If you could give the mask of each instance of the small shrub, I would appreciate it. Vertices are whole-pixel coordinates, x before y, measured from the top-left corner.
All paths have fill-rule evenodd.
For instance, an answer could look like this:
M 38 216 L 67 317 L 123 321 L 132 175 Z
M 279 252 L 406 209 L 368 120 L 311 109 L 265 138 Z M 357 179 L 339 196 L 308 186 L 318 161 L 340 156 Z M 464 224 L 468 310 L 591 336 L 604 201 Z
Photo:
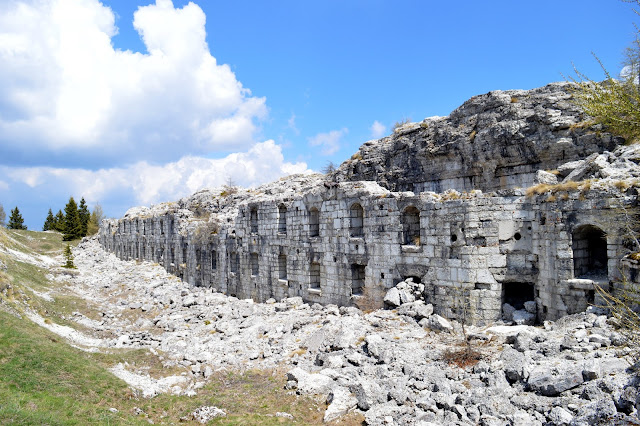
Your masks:
M 516 103 L 520 100 L 517 97 L 513 96 L 512 96 L 510 101 L 512 102 L 510 103 Z
M 472 345 L 464 345 L 466 346 L 453 349 L 447 349 L 443 354 L 443 360 L 449 364 L 458 366 L 460 368 L 466 368 L 474 365 L 478 363 L 478 361 L 482 359 L 482 354 L 478 351 L 474 349 Z
M 411 120 L 409 118 L 405 118 L 400 121 L 395 122 L 393 126 L 393 130 L 395 131 L 400 128 L 406 124 L 410 123 Z

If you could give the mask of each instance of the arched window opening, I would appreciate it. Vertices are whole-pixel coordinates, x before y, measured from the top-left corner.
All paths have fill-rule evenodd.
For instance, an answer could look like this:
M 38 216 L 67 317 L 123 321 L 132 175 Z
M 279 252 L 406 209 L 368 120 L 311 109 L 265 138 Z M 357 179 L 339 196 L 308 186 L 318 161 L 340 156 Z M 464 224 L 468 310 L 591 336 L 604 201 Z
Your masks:
M 287 280 L 287 259 L 285 255 L 279 255 L 278 258 L 278 269 L 279 269 L 278 273 L 279 279 L 283 280 Z
M 250 231 L 253 235 L 258 233 L 258 215 L 257 210 L 256 208 L 252 208 L 250 212 Z
M 318 209 L 312 207 L 309 213 L 309 233 L 310 237 L 315 237 L 319 236 L 319 213 Z
M 281 233 L 285 233 L 286 235 L 287 229 L 286 218 L 287 210 L 286 206 L 282 203 L 278 208 L 278 232 Z
M 604 276 L 608 276 L 608 268 L 607 247 L 606 234 L 598 227 L 591 225 L 586 225 L 578 228 L 573 232 L 573 239 L 572 243 L 574 267 L 574 276 L 577 277 L 591 278 Z
M 311 263 L 310 268 L 310 281 L 309 288 L 312 289 L 318 290 L 321 288 L 320 283 L 320 267 L 319 263 Z
M 413 206 L 408 206 L 404 211 L 401 216 L 401 221 L 403 229 L 403 243 L 406 245 L 413 245 L 420 246 L 420 213 L 418 209 Z
M 363 230 L 363 221 L 364 213 L 363 209 L 360 204 L 354 203 L 350 208 L 350 237 L 360 237 L 364 235 Z

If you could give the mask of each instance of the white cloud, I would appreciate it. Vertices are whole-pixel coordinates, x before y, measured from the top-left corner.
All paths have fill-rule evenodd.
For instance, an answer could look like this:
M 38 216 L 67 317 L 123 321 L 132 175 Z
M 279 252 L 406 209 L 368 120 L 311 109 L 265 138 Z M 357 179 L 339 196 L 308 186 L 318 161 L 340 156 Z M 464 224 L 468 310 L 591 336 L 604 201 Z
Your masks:
M 8 190 L 10 187 L 8 183 L 0 180 L 0 190 Z
M 165 165 L 155 166 L 143 161 L 123 168 L 115 168 L 96 170 L 42 167 L 17 168 L 4 166 L 0 168 L 0 172 L 15 182 L 28 185 L 35 191 L 48 191 L 52 188 L 66 194 L 82 194 L 90 204 L 109 198 L 128 199 L 139 204 L 149 204 L 172 200 L 191 194 L 205 187 L 214 187 L 223 185 L 229 177 L 243 187 L 253 186 L 275 180 L 284 175 L 310 172 L 304 162 L 293 163 L 285 162 L 280 146 L 270 140 L 256 145 L 245 152 L 231 154 L 222 159 L 209 159 L 201 157 L 187 156 Z
M 296 135 L 299 135 L 300 133 L 299 129 L 296 126 L 295 119 L 296 121 L 296 115 L 294 114 L 293 113 L 289 119 L 288 119 L 287 123 L 287 127 L 293 131 Z
M 321 146 L 321 153 L 324 155 L 332 155 L 340 149 L 340 143 L 343 136 L 348 133 L 348 128 L 343 128 L 339 130 L 334 130 L 327 133 L 320 133 L 308 139 L 311 146 Z
M 244 150 L 252 145 L 259 129 L 257 123 L 267 115 L 264 98 L 252 97 L 250 91 L 242 86 L 228 66 L 217 62 L 210 52 L 205 39 L 205 13 L 192 2 L 177 10 L 169 0 L 157 0 L 156 4 L 140 7 L 134 15 L 133 24 L 149 52 L 144 54 L 114 49 L 110 40 L 117 32 L 113 11 L 96 0 L 24 0 L 0 3 L 0 160 L 3 164 L 56 164 L 77 165 L 89 161 L 114 165 L 132 163 L 139 160 L 162 161 L 224 149 Z
M 376 120 L 371 126 L 370 128 L 371 132 L 371 136 L 374 138 L 380 138 L 382 137 L 386 134 L 387 130 L 386 126 Z

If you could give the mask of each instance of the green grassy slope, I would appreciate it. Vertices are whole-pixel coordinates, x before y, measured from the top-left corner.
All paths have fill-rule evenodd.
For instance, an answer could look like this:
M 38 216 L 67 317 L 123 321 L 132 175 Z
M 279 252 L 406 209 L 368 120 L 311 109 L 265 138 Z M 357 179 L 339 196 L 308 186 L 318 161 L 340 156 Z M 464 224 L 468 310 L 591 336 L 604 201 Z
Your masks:
M 89 315 L 91 307 L 81 299 L 68 293 L 60 283 L 49 281 L 46 277 L 48 270 L 16 259 L 0 251 L 0 260 L 8 267 L 6 271 L 0 271 L 0 424 L 72 425 L 77 424 L 147 424 L 150 420 L 157 424 L 194 424 L 193 420 L 185 417 L 199 407 L 207 405 L 217 406 L 228 413 L 227 417 L 214 420 L 210 424 L 259 425 L 280 424 L 321 424 L 325 406 L 310 399 L 289 395 L 284 388 L 284 372 L 255 371 L 242 373 L 220 373 L 194 397 L 163 395 L 150 399 L 142 399 L 122 381 L 111 374 L 107 369 L 122 361 L 137 365 L 151 366 L 151 371 L 162 371 L 161 364 L 156 356 L 143 349 L 134 350 L 114 349 L 104 353 L 89 353 L 68 345 L 64 339 L 33 323 L 22 314 L 28 309 L 37 312 L 49 321 L 81 328 L 76 324 L 64 319 L 72 310 L 80 310 Z M 24 231 L 10 231 L 0 227 L 0 245 L 28 254 L 41 254 L 54 255 L 60 253 L 66 245 L 59 234 Z M 54 297 L 54 301 L 47 301 L 35 295 L 33 291 L 50 293 Z M 275 412 L 287 412 L 296 416 L 294 421 L 275 416 Z M 351 418 L 340 424 L 360 424 L 361 418 Z

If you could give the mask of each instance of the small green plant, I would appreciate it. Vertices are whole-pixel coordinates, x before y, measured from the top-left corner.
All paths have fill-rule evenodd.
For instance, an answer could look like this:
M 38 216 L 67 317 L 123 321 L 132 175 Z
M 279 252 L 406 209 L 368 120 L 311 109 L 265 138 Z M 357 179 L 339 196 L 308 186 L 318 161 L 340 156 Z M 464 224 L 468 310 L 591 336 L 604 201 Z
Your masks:
M 63 266 L 63 267 L 71 269 L 75 269 L 76 267 L 73 262 L 73 256 L 70 245 L 68 243 L 64 251 L 64 256 L 66 260 L 66 262 Z

